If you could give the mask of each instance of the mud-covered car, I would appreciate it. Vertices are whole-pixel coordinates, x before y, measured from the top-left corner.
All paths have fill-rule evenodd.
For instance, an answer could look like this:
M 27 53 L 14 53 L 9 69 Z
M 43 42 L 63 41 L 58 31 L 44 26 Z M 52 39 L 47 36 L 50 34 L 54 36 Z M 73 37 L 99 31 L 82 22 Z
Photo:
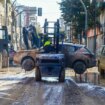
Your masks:
M 21 50 L 16 52 L 13 59 L 15 64 L 21 65 L 23 69 L 25 69 L 27 71 L 32 70 L 35 66 L 36 53 L 37 55 L 39 51 L 37 49 L 33 49 L 31 50 Z
M 97 51 L 97 56 L 98 68 L 99 73 L 100 71 L 101 76 L 105 77 L 105 45 L 102 45 Z
M 86 46 L 78 44 L 66 43 L 62 43 L 64 44 L 59 44 L 59 53 L 64 54 L 65 58 L 65 67 L 68 67 L 73 68 L 76 73 L 81 74 L 85 72 L 87 68 L 90 68 L 96 66 L 96 60 L 95 56 Z M 29 71 L 31 70 L 35 67 L 36 57 L 37 54 L 42 53 L 37 50 L 22 50 L 18 52 L 17 52 L 14 57 L 14 62 L 21 65 L 23 69 L 27 70 L 25 71 Z
M 64 54 L 65 56 L 65 61 L 66 67 L 69 67 L 74 69 L 76 73 L 81 74 L 86 71 L 87 68 L 90 68 L 96 66 L 96 59 L 94 54 L 84 45 L 69 43 L 63 43 L 65 44 L 60 44 L 59 48 L 60 52 Z

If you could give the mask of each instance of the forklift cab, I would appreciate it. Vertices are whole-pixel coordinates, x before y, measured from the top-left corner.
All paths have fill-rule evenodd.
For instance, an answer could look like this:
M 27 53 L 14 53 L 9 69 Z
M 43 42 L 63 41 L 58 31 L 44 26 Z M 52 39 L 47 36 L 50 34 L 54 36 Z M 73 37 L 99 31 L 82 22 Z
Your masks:
M 8 36 L 7 27 L 2 26 L 4 27 L 0 28 L 0 52 L 4 51 L 2 50 L 5 49 L 8 51 Z
M 0 26 L 0 68 L 8 67 L 8 44 L 9 40 L 8 42 L 8 36 L 7 27 L 6 26 L 2 26 L 1 28 Z

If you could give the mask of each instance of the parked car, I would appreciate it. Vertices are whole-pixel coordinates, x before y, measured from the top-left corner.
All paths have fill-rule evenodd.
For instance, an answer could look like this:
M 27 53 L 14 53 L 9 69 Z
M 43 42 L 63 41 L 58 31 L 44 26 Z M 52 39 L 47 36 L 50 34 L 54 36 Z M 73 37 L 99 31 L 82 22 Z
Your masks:
M 97 54 L 97 59 L 98 65 L 98 69 L 101 75 L 101 76 L 105 76 L 105 45 L 103 45 L 98 49 Z
M 74 69 L 76 73 L 81 74 L 86 71 L 87 68 L 90 68 L 96 66 L 96 59 L 94 54 L 84 45 L 69 43 L 65 43 L 62 45 L 61 43 L 59 49 L 61 52 L 62 53 L 65 55 L 65 61 L 66 67 L 69 67 Z

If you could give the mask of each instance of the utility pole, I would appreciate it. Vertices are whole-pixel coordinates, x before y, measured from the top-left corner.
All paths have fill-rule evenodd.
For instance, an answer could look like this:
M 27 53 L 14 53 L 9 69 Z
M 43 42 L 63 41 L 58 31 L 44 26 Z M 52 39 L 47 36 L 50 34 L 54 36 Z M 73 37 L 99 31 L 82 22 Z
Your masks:
M 21 27 L 22 29 L 21 22 L 21 12 L 20 15 L 20 49 L 22 45 L 22 32 Z
M 56 33 L 57 31 L 56 36 L 57 34 L 56 39 L 56 53 L 60 52 L 59 51 L 59 27 L 60 29 L 59 19 L 57 19 L 57 21 L 56 26 L 57 24 L 56 29 L 57 27 Z
M 84 9 L 85 13 L 85 44 L 87 47 L 87 27 L 88 29 L 87 22 L 87 9 L 83 1 L 81 0 L 80 1 Z
M 104 19 L 103 30 L 103 34 L 104 38 L 103 43 L 105 46 L 105 11 L 104 13 Z
M 94 54 L 96 54 L 96 0 L 93 0 L 94 6 Z

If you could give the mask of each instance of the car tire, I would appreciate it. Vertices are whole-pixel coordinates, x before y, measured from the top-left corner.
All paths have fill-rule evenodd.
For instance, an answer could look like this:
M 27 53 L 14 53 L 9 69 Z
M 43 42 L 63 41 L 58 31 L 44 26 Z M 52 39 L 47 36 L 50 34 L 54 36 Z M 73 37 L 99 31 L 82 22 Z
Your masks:
M 59 82 L 64 82 L 65 80 L 65 71 L 66 70 L 62 69 L 59 76 Z
M 35 68 L 35 64 L 33 60 L 34 59 L 29 58 L 25 58 L 23 59 L 21 64 L 23 69 L 25 69 L 25 71 L 30 71 L 34 69 Z
M 41 81 L 41 73 L 39 67 L 36 67 L 35 77 L 36 81 Z
M 73 68 L 75 72 L 75 73 L 80 74 L 82 74 L 86 71 L 87 67 L 86 69 L 86 64 L 85 63 L 81 61 L 78 61 L 74 63 Z

